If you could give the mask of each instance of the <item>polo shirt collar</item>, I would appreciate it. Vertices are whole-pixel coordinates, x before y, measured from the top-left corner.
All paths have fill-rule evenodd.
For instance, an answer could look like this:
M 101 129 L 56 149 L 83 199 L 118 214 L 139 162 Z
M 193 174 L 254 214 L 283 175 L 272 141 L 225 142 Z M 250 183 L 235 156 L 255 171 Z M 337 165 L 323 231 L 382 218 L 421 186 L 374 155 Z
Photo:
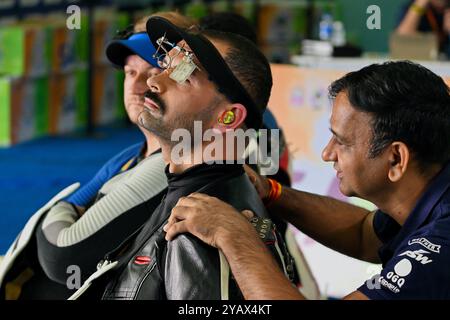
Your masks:
M 431 180 L 430 184 L 417 203 L 415 207 L 408 217 L 397 236 L 393 240 L 389 247 L 394 251 L 403 240 L 416 230 L 424 223 L 449 187 L 450 187 L 450 162 L 448 162 L 440 172 Z

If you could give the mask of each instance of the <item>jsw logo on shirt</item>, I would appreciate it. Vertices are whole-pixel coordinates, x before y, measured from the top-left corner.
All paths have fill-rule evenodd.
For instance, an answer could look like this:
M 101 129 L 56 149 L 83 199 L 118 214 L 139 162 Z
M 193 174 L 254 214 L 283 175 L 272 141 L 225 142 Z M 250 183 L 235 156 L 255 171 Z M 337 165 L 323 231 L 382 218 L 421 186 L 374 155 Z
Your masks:
M 411 251 L 409 250 L 398 255 L 401 256 L 405 256 L 405 255 L 419 262 L 424 265 L 432 262 L 433 260 L 423 254 L 426 254 L 431 253 L 425 250 L 420 249 L 420 250 Z

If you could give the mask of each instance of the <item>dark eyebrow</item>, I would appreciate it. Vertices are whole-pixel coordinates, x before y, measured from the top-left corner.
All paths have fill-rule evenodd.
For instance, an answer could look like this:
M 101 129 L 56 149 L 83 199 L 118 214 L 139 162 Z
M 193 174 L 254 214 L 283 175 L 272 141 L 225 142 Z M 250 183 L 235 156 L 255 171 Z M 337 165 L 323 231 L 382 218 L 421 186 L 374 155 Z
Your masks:
M 343 142 L 347 142 L 347 141 L 344 137 L 340 135 L 331 128 L 329 128 L 329 129 L 336 138 Z

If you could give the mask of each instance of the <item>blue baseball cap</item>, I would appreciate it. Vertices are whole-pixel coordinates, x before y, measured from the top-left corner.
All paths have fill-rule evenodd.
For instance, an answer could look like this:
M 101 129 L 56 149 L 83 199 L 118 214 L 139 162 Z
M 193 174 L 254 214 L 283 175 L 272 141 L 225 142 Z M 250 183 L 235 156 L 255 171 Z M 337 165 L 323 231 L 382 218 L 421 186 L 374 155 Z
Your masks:
M 158 68 L 157 60 L 153 56 L 156 50 L 146 32 L 141 32 L 139 33 L 135 33 L 128 37 L 127 39 L 113 40 L 109 42 L 106 48 L 106 55 L 110 62 L 117 66 L 122 68 L 124 67 L 126 58 L 130 55 L 136 54 L 137 55 L 146 61 L 151 65 Z

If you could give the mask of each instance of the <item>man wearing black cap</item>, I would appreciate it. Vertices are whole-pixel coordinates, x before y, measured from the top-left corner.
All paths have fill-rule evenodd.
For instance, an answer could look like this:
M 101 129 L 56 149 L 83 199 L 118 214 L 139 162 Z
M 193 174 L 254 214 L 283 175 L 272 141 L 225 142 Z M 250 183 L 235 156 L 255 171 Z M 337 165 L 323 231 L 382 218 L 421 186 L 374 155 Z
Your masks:
M 267 214 L 263 205 L 242 167 L 234 161 L 230 164 L 223 164 L 224 157 L 219 152 L 211 155 L 212 164 L 205 164 L 204 159 L 196 160 L 196 155 L 203 152 L 212 143 L 203 141 L 186 144 L 193 149 L 184 149 L 182 162 L 175 161 L 173 152 L 177 144 L 171 139 L 176 129 L 195 134 L 195 121 L 200 121 L 203 133 L 210 128 L 221 135 L 239 128 L 259 128 L 272 84 L 270 68 L 266 59 L 250 41 L 236 35 L 211 31 L 205 32 L 184 32 L 163 18 L 153 17 L 147 22 L 147 30 L 154 45 L 158 49 L 157 57 L 165 71 L 147 80 L 149 90 L 146 94 L 145 111 L 139 117 L 139 124 L 156 135 L 161 146 L 163 155 L 167 163 L 168 192 L 159 206 L 133 240 L 109 254 L 99 265 L 99 270 L 95 278 L 105 270 L 112 269 L 112 278 L 104 275 L 96 282 L 100 286 L 107 282 L 102 299 L 235 299 L 243 298 L 237 286 L 231 279 L 226 259 L 217 250 L 188 235 L 183 235 L 168 243 L 164 238 L 163 228 L 172 209 L 181 198 L 195 192 L 203 192 L 222 199 L 238 209 L 251 209 L 256 213 L 255 226 L 261 230 L 261 236 L 288 277 L 292 277 L 293 266 L 280 237 L 269 220 L 264 218 Z M 237 160 L 238 156 L 230 156 L 227 160 Z M 72 298 L 79 297 L 83 289 Z M 89 284 L 85 283 L 84 288 L 88 288 Z M 224 139 L 226 144 L 231 140 Z M 214 219 L 213 211 L 210 219 Z

